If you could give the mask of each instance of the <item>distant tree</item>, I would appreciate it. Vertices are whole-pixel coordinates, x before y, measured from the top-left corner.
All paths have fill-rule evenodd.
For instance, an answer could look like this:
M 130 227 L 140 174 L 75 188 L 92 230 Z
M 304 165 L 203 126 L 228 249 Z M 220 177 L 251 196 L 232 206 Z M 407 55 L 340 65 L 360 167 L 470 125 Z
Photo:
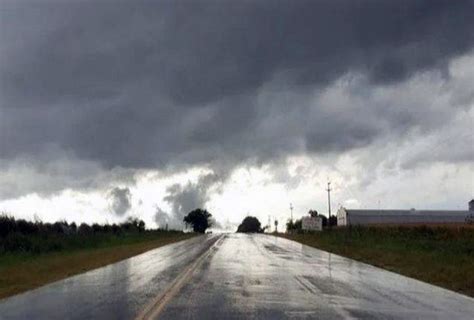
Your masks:
M 5 237 L 9 234 L 14 232 L 16 228 L 16 223 L 14 218 L 9 216 L 5 213 L 0 214 L 0 237 Z
M 103 227 L 100 225 L 96 223 L 93 223 L 95 224 L 91 224 L 93 225 L 91 226 L 94 233 L 99 233 L 103 231 Z
M 145 222 L 143 220 L 139 220 L 138 224 L 138 228 L 139 232 L 141 232 L 145 231 Z
M 329 219 L 329 226 L 336 226 L 337 224 L 337 217 L 335 215 L 331 215 Z
M 32 234 L 37 232 L 38 230 L 38 228 L 36 224 L 31 222 L 26 221 L 26 220 L 21 219 L 16 221 L 16 231 L 21 233 L 24 234 Z
M 113 224 L 111 227 L 112 232 L 115 234 L 119 234 L 121 231 L 121 227 L 118 225 L 117 224 Z
M 298 231 L 301 231 L 302 229 L 302 219 L 299 219 L 295 220 L 294 224 L 294 228 Z
M 207 211 L 208 210 L 198 208 L 190 212 L 185 216 L 183 220 L 188 226 L 192 226 L 194 232 L 202 233 L 206 233 L 205 232 L 206 229 L 212 226 L 212 222 L 211 220 L 212 214 Z
M 309 210 L 308 213 L 311 217 L 317 217 L 318 215 L 318 214 L 317 210 Z
M 87 235 L 92 233 L 92 229 L 89 225 L 85 223 L 81 223 L 79 227 L 78 228 L 78 233 L 82 235 Z
M 319 215 L 319 216 L 322 220 L 322 226 L 325 227 L 328 225 L 328 221 L 327 217 L 323 215 Z
M 297 233 L 301 232 L 302 228 L 302 219 L 298 219 L 294 221 L 290 220 L 289 219 L 286 225 L 287 232 L 292 233 Z
M 52 224 L 52 229 L 53 233 L 61 234 L 64 233 L 63 223 L 61 222 L 56 222 Z
M 145 222 L 142 220 L 137 219 L 139 218 L 133 217 L 129 217 L 126 221 L 120 224 L 121 229 L 127 232 L 134 232 L 138 231 L 139 232 L 143 232 L 145 229 Z
M 247 216 L 238 227 L 237 232 L 244 233 L 261 233 L 264 231 L 261 227 L 261 224 L 259 220 L 255 217 L 251 216 Z
M 111 225 L 107 224 L 103 224 L 105 225 L 102 225 L 101 231 L 104 233 L 111 233 Z
M 75 222 L 72 222 L 70 225 L 71 234 L 72 233 L 76 233 L 77 231 L 77 226 Z

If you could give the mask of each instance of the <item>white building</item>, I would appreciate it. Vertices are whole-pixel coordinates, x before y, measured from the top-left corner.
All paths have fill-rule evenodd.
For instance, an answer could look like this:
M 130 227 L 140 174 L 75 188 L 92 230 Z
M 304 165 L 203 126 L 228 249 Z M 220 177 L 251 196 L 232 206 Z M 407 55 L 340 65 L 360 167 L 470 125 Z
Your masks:
M 433 224 L 452 223 L 466 223 L 471 221 L 474 214 L 473 206 L 474 200 L 469 201 L 469 208 L 472 210 L 417 210 L 413 209 L 409 210 L 376 210 L 362 209 L 358 210 L 341 207 L 337 213 L 337 226 L 356 225 L 383 224 L 412 224 L 429 223 Z

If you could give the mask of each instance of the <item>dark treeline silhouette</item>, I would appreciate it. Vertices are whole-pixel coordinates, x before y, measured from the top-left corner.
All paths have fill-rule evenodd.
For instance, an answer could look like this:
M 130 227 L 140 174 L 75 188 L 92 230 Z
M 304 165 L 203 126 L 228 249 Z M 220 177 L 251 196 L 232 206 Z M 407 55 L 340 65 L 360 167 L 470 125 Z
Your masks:
M 145 230 L 145 222 L 136 218 L 131 218 L 119 224 L 99 224 L 95 223 L 90 225 L 85 223 L 78 225 L 74 222 L 70 223 L 63 221 L 52 223 L 47 223 L 39 221 L 29 221 L 22 219 L 18 219 L 5 215 L 0 215 L 0 254 L 11 252 L 22 252 L 39 253 L 86 247 L 95 247 L 104 242 L 114 242 L 140 235 L 145 236 L 150 233 L 165 232 L 161 230 Z

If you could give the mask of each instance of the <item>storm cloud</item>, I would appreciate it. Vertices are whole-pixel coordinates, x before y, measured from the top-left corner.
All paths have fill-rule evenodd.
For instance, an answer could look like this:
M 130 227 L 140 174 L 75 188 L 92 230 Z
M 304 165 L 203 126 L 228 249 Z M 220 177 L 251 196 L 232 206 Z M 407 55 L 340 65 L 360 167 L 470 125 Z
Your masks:
M 474 1 L 411 1 L 168 1 L 85 1 L 51 2 L 3 1 L 0 16 L 0 159 L 6 163 L 27 162 L 30 172 L 41 172 L 41 168 L 53 159 L 67 155 L 70 162 L 87 163 L 90 177 L 63 174 L 58 188 L 83 188 L 93 184 L 98 171 L 109 171 L 117 168 L 175 170 L 198 165 L 208 166 L 217 172 L 229 171 L 242 164 L 271 162 L 295 154 L 338 154 L 385 140 L 404 140 L 415 131 L 422 135 L 436 130 L 468 111 L 474 98 L 472 90 L 452 74 L 452 61 L 472 53 L 474 45 Z M 176 185 L 169 188 L 165 199 L 172 207 L 171 216 L 181 220 L 183 212 L 206 203 L 207 189 L 200 184 Z M 119 189 L 116 214 L 124 214 L 128 203 L 123 189 Z M 30 193 L 42 189 L 40 185 L 15 186 L 14 177 L 7 180 L 15 189 Z M 5 190 L 0 195 L 6 199 L 22 192 Z M 470 158 L 473 153 L 462 153 L 459 157 Z M 58 173 L 51 172 L 48 176 L 58 179 Z M 11 177 L 23 171 L 16 168 Z
M 124 188 L 116 187 L 109 191 L 108 197 L 110 202 L 110 210 L 118 216 L 123 216 L 130 210 L 131 206 L 132 195 L 130 189 L 126 187 Z
M 156 206 L 155 221 L 161 228 L 167 226 L 174 229 L 181 229 L 183 226 L 183 219 L 192 210 L 199 208 L 205 209 L 208 201 L 209 201 L 211 192 L 219 191 L 219 187 L 222 181 L 220 177 L 213 173 L 201 175 L 195 183 L 188 181 L 185 185 L 178 184 L 174 184 L 168 187 L 164 199 L 170 206 L 171 208 L 170 212 L 167 212 Z M 218 225 L 217 221 L 213 220 L 213 225 L 216 226 Z

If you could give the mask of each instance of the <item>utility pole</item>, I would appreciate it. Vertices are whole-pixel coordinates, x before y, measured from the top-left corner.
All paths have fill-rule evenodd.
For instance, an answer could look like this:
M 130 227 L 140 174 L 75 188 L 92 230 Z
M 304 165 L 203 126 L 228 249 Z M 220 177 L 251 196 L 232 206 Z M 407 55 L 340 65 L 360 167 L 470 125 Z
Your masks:
M 331 210 L 330 194 L 331 190 L 330 186 L 331 182 L 328 181 L 327 186 L 328 184 L 327 190 L 326 190 L 328 193 L 328 226 L 330 226 Z
M 291 202 L 290 204 L 291 218 L 291 222 L 293 222 L 293 207 Z

